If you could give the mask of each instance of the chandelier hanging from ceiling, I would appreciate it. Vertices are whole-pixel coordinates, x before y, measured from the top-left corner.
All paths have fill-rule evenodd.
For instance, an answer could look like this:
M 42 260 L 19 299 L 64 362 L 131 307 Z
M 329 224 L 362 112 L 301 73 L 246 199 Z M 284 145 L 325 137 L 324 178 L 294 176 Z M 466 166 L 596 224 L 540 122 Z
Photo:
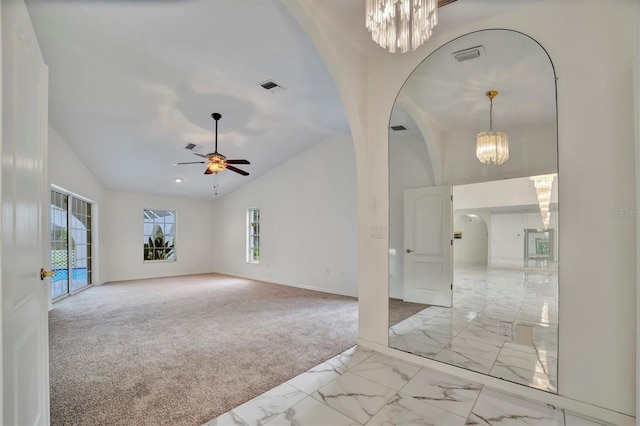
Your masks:
M 490 100 L 490 115 L 489 132 L 482 132 L 477 134 L 476 155 L 479 161 L 484 164 L 492 164 L 499 165 L 505 162 L 509 157 L 509 147 L 507 134 L 503 132 L 494 132 L 493 129 L 492 102 L 494 97 L 498 96 L 498 91 L 494 90 L 491 90 L 485 93 Z
M 437 24 L 437 16 L 438 0 L 366 0 L 366 28 L 371 32 L 372 38 L 375 42 L 392 53 L 398 52 L 405 53 L 410 49 L 414 50 L 426 41 L 432 34 L 433 29 Z
M 533 176 L 529 178 L 534 182 L 534 186 L 537 194 L 540 212 L 544 231 L 548 229 L 550 221 L 550 207 L 553 181 L 556 174 Z

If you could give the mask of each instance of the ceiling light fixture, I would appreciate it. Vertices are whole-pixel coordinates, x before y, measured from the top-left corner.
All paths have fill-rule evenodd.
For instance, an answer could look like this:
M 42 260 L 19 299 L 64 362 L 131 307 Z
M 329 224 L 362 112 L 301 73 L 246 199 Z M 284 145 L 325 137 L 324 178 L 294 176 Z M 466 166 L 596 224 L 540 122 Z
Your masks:
M 534 186 L 536 190 L 544 230 L 547 231 L 550 221 L 550 213 L 549 209 L 550 205 L 552 187 L 555 174 L 549 174 L 530 177 L 530 180 L 534 182 Z
M 505 132 L 493 132 L 492 106 L 493 98 L 498 95 L 498 91 L 494 90 L 491 90 L 485 93 L 490 100 L 490 128 L 489 132 L 484 132 L 478 133 L 477 138 L 476 155 L 479 161 L 484 164 L 492 164 L 499 165 L 505 162 L 509 157 L 508 135 Z
M 438 0 L 366 0 L 366 27 L 371 33 L 372 39 L 378 44 L 392 53 L 398 52 L 405 53 L 410 49 L 414 50 L 431 37 L 434 28 L 437 24 L 437 16 Z
M 179 183 L 183 182 L 182 181 L 182 179 L 180 178 L 176 178 L 175 177 L 174 182 Z

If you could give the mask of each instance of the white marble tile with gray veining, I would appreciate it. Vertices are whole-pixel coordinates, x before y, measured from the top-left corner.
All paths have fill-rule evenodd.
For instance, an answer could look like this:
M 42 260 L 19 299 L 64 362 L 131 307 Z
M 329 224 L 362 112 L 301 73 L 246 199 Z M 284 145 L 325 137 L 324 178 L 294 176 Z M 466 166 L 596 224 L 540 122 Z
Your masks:
M 476 357 L 483 358 L 489 360 L 495 360 L 502 346 L 502 343 L 485 343 L 459 337 L 455 337 L 444 349 L 449 349 L 457 353 L 465 354 Z
M 375 352 L 367 349 L 360 346 L 355 346 L 339 354 L 325 362 L 330 365 L 340 370 L 345 371 L 350 369 L 354 367 L 371 356 Z
M 415 425 L 421 425 L 454 426 L 465 424 L 465 418 L 402 394 L 398 392 L 367 424 L 367 426 Z
M 287 383 L 304 392 L 310 395 L 318 389 L 340 376 L 344 370 L 343 370 L 325 362 L 289 380 Z
M 494 360 L 489 360 L 478 357 L 472 354 L 460 353 L 445 348 L 438 353 L 434 359 L 445 363 L 457 366 L 484 374 L 488 374 L 493 366 Z
M 564 419 L 563 412 L 548 406 L 521 399 L 485 388 L 481 392 L 467 421 L 467 425 L 515 425 L 522 424 L 531 425 L 560 426 L 564 425 Z
M 482 385 L 450 376 L 424 367 L 401 391 L 401 393 L 451 412 L 466 418 L 469 414 L 482 388 Z
M 557 377 L 538 371 L 533 371 L 503 364 L 496 361 L 489 374 L 495 377 L 521 384 L 545 391 L 554 393 L 557 392 Z
M 375 354 L 362 363 L 352 369 L 353 373 L 377 383 L 393 389 L 398 390 L 405 386 L 422 367 L 416 365 L 380 354 Z
M 239 417 L 232 411 L 228 411 L 230 412 L 225 413 L 218 417 L 204 424 L 203 426 L 248 426 L 248 424 Z
M 435 346 L 426 344 L 418 340 L 409 339 L 405 337 L 402 336 L 398 337 L 391 337 L 389 341 L 389 346 L 395 349 L 428 358 L 434 358 L 442 348 L 442 346 Z
M 303 392 L 286 383 L 284 383 L 235 408 L 233 412 L 250 426 L 259 426 L 263 425 L 285 410 L 308 396 Z
M 269 422 L 268 426 L 336 426 L 361 425 L 358 422 L 336 411 L 324 404 L 309 396 L 297 404 L 289 408 Z
M 394 396 L 395 392 L 394 390 L 357 375 L 351 372 L 347 372 L 339 378 L 331 382 L 317 391 L 312 396 L 337 411 L 363 424 L 367 422 Z
M 516 350 L 514 348 L 506 346 L 502 348 L 497 358 L 497 362 L 506 365 L 544 373 L 555 376 L 557 375 L 557 359 L 540 352 L 533 353 Z
M 416 329 L 412 331 L 405 334 L 404 337 L 410 339 L 420 341 L 424 343 L 432 346 L 436 346 L 442 348 L 448 344 L 455 337 L 451 335 L 440 334 L 430 329 Z

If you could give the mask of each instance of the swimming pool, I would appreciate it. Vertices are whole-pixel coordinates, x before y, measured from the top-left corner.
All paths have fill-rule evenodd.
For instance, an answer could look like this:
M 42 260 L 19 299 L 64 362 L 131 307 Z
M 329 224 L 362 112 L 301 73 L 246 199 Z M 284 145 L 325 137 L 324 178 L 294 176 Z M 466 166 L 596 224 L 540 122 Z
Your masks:
M 87 280 L 87 268 L 72 268 L 72 280 Z M 68 280 L 68 269 L 52 269 L 56 274 L 52 279 L 52 281 L 57 281 Z

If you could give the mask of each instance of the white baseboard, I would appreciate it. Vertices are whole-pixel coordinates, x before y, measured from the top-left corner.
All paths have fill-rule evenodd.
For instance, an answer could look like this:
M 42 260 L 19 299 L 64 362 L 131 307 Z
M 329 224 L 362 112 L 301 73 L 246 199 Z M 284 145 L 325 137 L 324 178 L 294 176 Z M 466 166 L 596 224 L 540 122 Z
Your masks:
M 259 281 L 275 284 L 282 285 L 299 288 L 333 294 L 345 296 L 353 297 L 357 298 L 359 296 L 356 293 L 344 292 L 333 289 L 330 289 L 322 287 L 303 285 L 296 283 L 269 278 L 246 276 L 231 272 L 216 271 L 211 273 L 217 273 L 222 275 L 226 275 L 250 280 Z
M 401 351 L 359 338 L 357 344 L 396 358 L 433 369 L 459 378 L 476 382 L 494 389 L 562 409 L 580 416 L 590 418 L 596 421 L 614 425 L 636 425 L 635 417 L 565 397 L 538 390 L 514 383 L 440 362 Z

